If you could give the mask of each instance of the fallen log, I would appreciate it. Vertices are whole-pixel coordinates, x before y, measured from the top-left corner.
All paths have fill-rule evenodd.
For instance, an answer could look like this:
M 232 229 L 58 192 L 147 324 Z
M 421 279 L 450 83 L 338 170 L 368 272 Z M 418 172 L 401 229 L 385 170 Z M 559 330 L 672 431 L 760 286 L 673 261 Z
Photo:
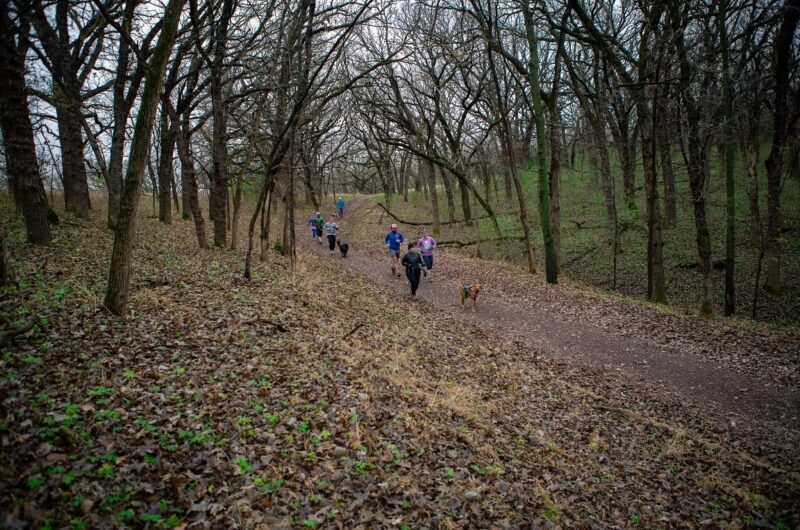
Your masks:
M 458 248 L 475 245 L 479 243 L 483 243 L 516 240 L 520 241 L 524 240 L 524 236 L 506 236 L 489 238 L 478 241 L 468 241 L 464 242 L 457 240 L 438 241 L 437 247 L 454 247 Z
M 382 203 L 379 202 L 375 205 L 381 207 L 386 214 L 399 223 L 410 226 L 433 226 L 433 221 L 410 221 L 402 219 L 393 213 Z M 465 222 L 464 220 L 456 220 L 452 221 L 444 221 L 440 222 L 441 226 L 456 224 L 461 224 Z M 496 216 L 509 215 L 515 212 L 505 212 L 503 213 L 496 214 Z M 485 219 L 490 218 L 490 215 L 483 215 L 477 219 Z M 382 221 L 382 215 L 379 222 Z

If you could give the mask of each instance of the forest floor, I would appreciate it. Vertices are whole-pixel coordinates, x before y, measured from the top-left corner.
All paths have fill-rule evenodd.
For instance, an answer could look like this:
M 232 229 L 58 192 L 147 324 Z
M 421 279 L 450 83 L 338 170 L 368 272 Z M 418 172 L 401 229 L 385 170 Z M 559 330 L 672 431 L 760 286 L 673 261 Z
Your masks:
M 385 224 L 365 203 L 349 205 L 341 236 L 352 244 L 347 260 L 310 245 L 306 231 L 297 271 L 290 273 L 280 255 L 255 264 L 253 280 L 242 280 L 242 250 L 197 250 L 190 221 L 164 226 L 142 212 L 139 222 L 129 317 L 123 320 L 109 316 L 101 306 L 112 239 L 99 210 L 89 220 L 65 219 L 48 248 L 28 248 L 6 201 L 0 211 L 0 220 L 8 236 L 16 284 L 2 291 L 0 326 L 0 526 L 7 528 L 592 528 L 797 527 L 800 523 L 800 434 L 797 419 L 797 336 L 795 331 L 698 320 L 613 298 L 566 280 L 555 288 L 508 265 L 441 253 L 434 284 L 423 284 L 420 303 L 409 302 L 404 279 L 391 279 L 381 243 Z M 455 282 L 459 277 L 485 282 L 476 316 L 461 312 Z M 748 385 L 749 393 L 726 401 L 718 390 L 691 391 L 691 387 L 706 386 L 714 367 L 727 375 L 730 386 Z M 706 371 L 702 386 L 685 370 L 686 385 L 647 376 L 690 361 Z M 30 326 L 12 339 L 7 333 Z

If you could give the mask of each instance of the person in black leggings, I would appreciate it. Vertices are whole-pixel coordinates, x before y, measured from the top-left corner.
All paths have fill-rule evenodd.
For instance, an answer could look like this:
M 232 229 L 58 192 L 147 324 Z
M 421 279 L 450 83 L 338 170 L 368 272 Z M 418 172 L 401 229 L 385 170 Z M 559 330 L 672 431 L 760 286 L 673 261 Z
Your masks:
M 410 283 L 411 289 L 411 299 L 416 301 L 416 292 L 419 285 L 423 260 L 422 256 L 416 248 L 416 244 L 412 242 L 408 244 L 408 250 L 401 260 L 401 263 L 405 268 L 406 275 Z
M 331 218 L 324 226 L 324 231 L 327 237 L 329 248 L 330 254 L 333 255 L 336 239 L 336 234 L 339 227 Z

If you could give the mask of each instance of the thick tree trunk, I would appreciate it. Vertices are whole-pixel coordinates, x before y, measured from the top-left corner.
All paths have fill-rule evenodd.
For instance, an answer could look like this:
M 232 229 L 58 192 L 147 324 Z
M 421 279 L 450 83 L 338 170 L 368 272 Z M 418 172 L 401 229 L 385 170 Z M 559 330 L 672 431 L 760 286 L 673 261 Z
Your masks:
M 65 210 L 81 217 L 89 216 L 90 202 L 84 156 L 83 141 L 79 114 L 80 103 L 72 101 L 64 93 L 59 93 L 58 97 L 61 102 L 56 107 L 57 119 L 59 127 L 59 138 L 62 154 L 62 172 L 64 183 Z
M 648 119 L 640 119 L 640 129 L 642 145 L 642 155 L 646 193 L 646 213 L 648 229 L 648 250 L 647 254 L 648 268 L 648 298 L 652 301 L 659 303 L 666 303 L 665 282 L 665 274 L 663 262 L 663 237 L 661 227 L 658 194 L 655 153 L 651 118 L 648 110 L 642 109 L 641 116 L 648 116 Z
M 208 248 L 205 231 L 204 220 L 199 201 L 195 169 L 191 153 L 191 147 L 189 135 L 190 127 L 190 117 L 191 111 L 187 110 L 183 117 L 183 123 L 179 127 L 177 114 L 172 114 L 172 125 L 176 131 L 176 137 L 177 149 L 181 165 L 183 189 L 189 208 L 184 207 L 184 216 L 189 210 L 194 221 L 199 248 Z
M 113 87 L 113 124 L 107 181 L 108 203 L 108 229 L 115 230 L 121 190 L 123 185 L 123 159 L 126 127 L 131 108 L 131 102 L 126 101 L 125 92 L 126 81 L 128 76 L 128 67 L 130 52 L 129 40 L 120 35 L 119 37 L 117 71 Z M 130 32 L 137 0 L 126 0 L 122 24 L 123 31 Z M 141 79 L 140 75 L 137 79 Z
M 553 81 L 551 93 L 548 103 L 550 150 L 550 171 L 549 175 L 550 195 L 550 218 L 555 252 L 556 266 L 559 272 L 561 268 L 560 249 L 560 204 L 559 181 L 562 152 L 562 132 L 560 111 L 558 107 L 558 98 L 561 73 L 561 65 L 564 48 L 565 31 L 561 30 L 558 35 L 558 40 L 554 66 Z M 562 17 L 561 26 L 566 25 L 571 9 L 566 9 Z
M 23 213 L 28 243 L 44 245 L 51 241 L 51 233 L 48 218 L 48 204 L 40 176 L 27 97 L 24 73 L 24 57 L 20 54 L 15 41 L 16 32 L 9 17 L 8 5 L 4 3 L 0 7 L 0 128 L 4 141 L 6 166 L 10 186 L 17 208 Z
M 472 226 L 472 215 L 469 192 L 467 188 L 463 182 L 460 179 L 458 183 L 461 198 L 462 210 L 464 217 L 464 221 L 467 226 Z
M 528 2 L 522 2 L 522 8 L 529 50 L 528 71 L 533 103 L 533 110 L 536 128 L 537 148 L 538 194 L 540 219 L 544 242 L 546 282 L 551 283 L 558 283 L 558 261 L 550 221 L 550 199 L 548 161 L 546 150 L 546 134 L 539 74 L 539 63 L 538 44 L 532 14 Z
M 113 313 L 124 316 L 127 306 L 131 269 L 131 258 L 140 190 L 146 167 L 151 137 L 167 64 L 174 44 L 184 0 L 170 0 L 166 8 L 161 31 L 150 61 L 135 127 L 131 148 L 128 170 L 121 197 L 117 227 L 112 251 L 108 282 L 104 302 L 105 307 Z
M 611 242 L 613 256 L 612 275 L 612 289 L 616 290 L 617 276 L 617 257 L 619 253 L 618 230 L 618 217 L 616 207 L 615 184 L 611 169 L 608 152 L 605 140 L 605 132 L 603 124 L 599 120 L 594 124 L 595 128 L 595 150 L 597 158 L 597 166 L 599 170 L 601 179 L 600 178 L 607 214 L 609 227 L 611 232 Z
M 767 201 L 766 268 L 765 289 L 774 294 L 780 294 L 782 290 L 781 273 L 782 248 L 780 238 L 782 223 L 780 200 L 781 180 L 784 162 L 784 149 L 787 138 L 787 98 L 790 69 L 789 63 L 793 37 L 800 18 L 800 0 L 787 0 L 783 9 L 783 19 L 775 41 L 774 63 L 775 89 L 773 138 L 769 156 L 765 162 L 767 173 Z
M 213 214 L 214 226 L 214 246 L 225 247 L 227 235 L 228 170 L 227 127 L 227 115 L 223 90 L 224 60 L 227 48 L 228 26 L 234 9 L 233 0 L 224 0 L 220 17 L 214 36 L 214 55 L 211 67 L 211 77 L 210 88 L 212 103 L 213 126 L 212 133 L 212 174 L 213 184 L 210 202 L 210 210 Z

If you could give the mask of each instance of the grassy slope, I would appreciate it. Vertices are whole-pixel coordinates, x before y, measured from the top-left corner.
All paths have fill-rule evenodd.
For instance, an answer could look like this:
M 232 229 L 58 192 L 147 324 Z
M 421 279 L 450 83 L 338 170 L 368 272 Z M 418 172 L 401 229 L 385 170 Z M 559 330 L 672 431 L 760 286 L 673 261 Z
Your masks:
M 611 285 L 612 267 L 610 236 L 602 195 L 592 166 L 579 158 L 574 169 L 563 168 L 560 181 L 562 252 L 562 272 L 573 279 L 608 289 Z M 667 273 L 667 292 L 669 304 L 681 310 L 696 312 L 699 307 L 701 292 L 700 271 L 677 266 L 698 262 L 694 222 L 687 175 L 676 166 L 678 209 L 677 225 L 664 231 L 664 256 Z M 761 291 L 757 319 L 782 325 L 798 325 L 800 319 L 800 181 L 788 179 L 784 184 L 782 198 L 783 215 L 786 228 L 782 272 L 785 288 L 783 295 L 778 298 Z M 620 242 L 622 250 L 618 265 L 618 292 L 642 298 L 646 295 L 646 238 L 644 189 L 637 190 L 637 211 L 628 211 L 622 200 L 622 183 L 617 181 L 619 222 L 633 226 L 622 234 Z M 749 218 L 746 176 L 737 164 L 737 262 L 736 269 L 738 314 L 745 317 L 751 315 L 757 253 L 749 241 Z M 714 260 L 724 260 L 725 222 L 725 198 L 724 179 L 712 157 L 709 205 L 709 222 Z M 522 172 L 534 238 L 534 250 L 543 268 L 542 241 L 538 220 L 534 169 Z M 409 205 L 397 197 L 393 197 L 393 210 L 404 219 L 430 219 L 429 205 L 419 193 L 411 192 Z M 524 262 L 522 245 L 513 241 L 497 244 L 483 244 L 483 257 L 507 259 L 520 264 Z M 474 230 L 457 226 L 445 228 L 441 239 L 474 240 Z M 517 215 L 513 213 L 499 218 L 503 234 L 522 234 Z M 499 212 L 517 212 L 516 197 L 510 204 L 505 200 L 501 188 L 499 203 L 492 191 L 492 206 Z M 715 271 L 716 311 L 720 314 L 723 301 L 724 271 Z M 766 211 L 766 182 L 763 174 L 760 183 L 762 220 Z M 447 220 L 445 197 L 440 189 L 440 204 L 442 219 Z M 481 227 L 484 236 L 492 235 L 490 221 L 484 220 Z M 460 195 L 456 193 L 456 219 L 461 219 Z M 661 211 L 663 216 L 663 188 L 658 191 L 662 202 Z M 640 173 L 636 185 L 643 186 Z M 576 221 L 585 228 L 577 228 Z
M 46 528 L 210 526 L 214 528 L 357 528 L 511 528 L 535 525 L 666 528 L 703 524 L 738 527 L 757 523 L 779 528 L 800 524 L 795 504 L 800 492 L 796 435 L 706 416 L 704 411 L 604 373 L 571 370 L 516 343 L 501 341 L 451 318 L 400 301 L 301 252 L 301 269 L 291 276 L 278 256 L 256 266 L 253 282 L 241 281 L 242 252 L 197 250 L 188 221 L 165 227 L 141 215 L 129 319 L 112 319 L 100 309 L 111 240 L 102 211 L 56 228 L 52 247 L 32 249 L 21 243 L 23 231 L 5 203 L 0 218 L 8 231 L 18 284 L 2 293 L 3 326 L 17 326 L 34 314 L 42 327 L 0 349 L 0 526 Z

